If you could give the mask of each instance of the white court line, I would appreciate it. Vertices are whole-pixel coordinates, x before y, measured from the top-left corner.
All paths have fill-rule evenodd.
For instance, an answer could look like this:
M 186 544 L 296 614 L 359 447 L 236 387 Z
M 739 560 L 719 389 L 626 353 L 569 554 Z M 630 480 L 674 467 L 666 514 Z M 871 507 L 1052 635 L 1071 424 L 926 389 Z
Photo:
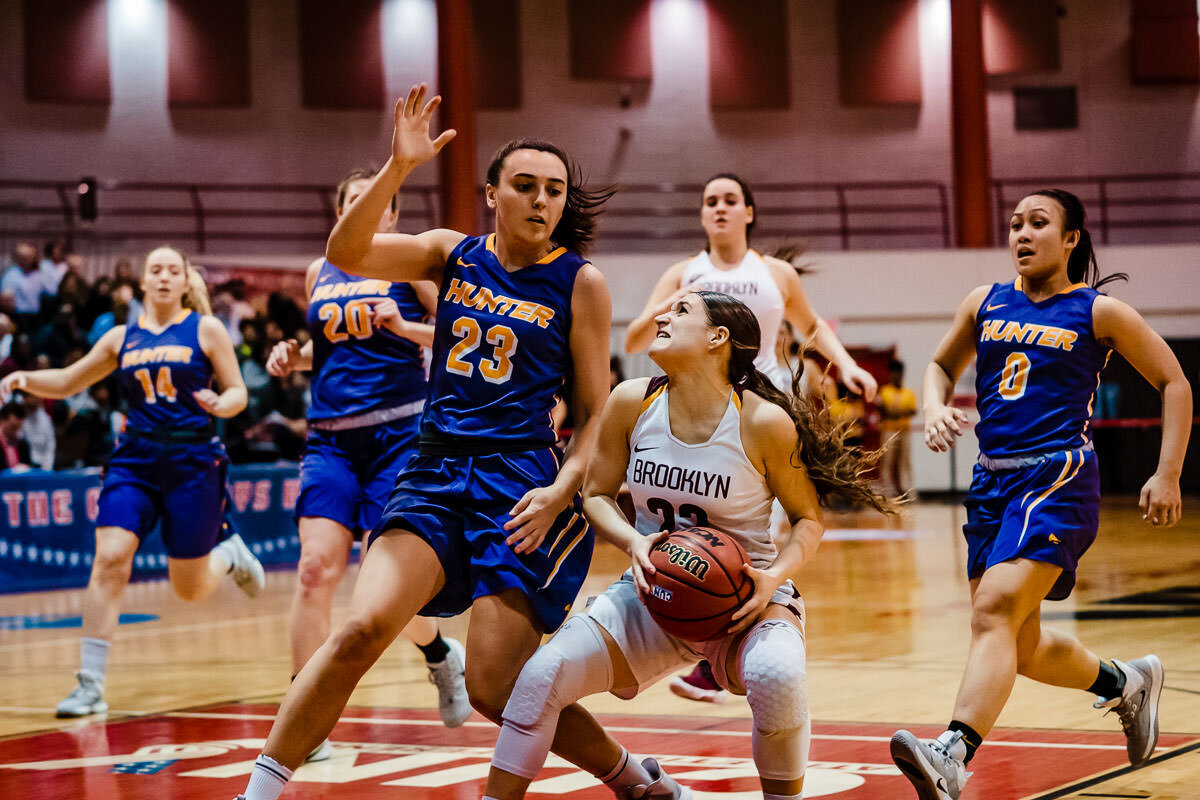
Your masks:
M 628 733 L 650 733 L 670 735 L 682 735 L 746 737 L 751 735 L 751 731 L 697 730 L 604 725 L 606 731 Z M 1125 745 L 1093 745 L 1074 743 L 1030 742 L 1016 742 L 987 740 L 987 746 L 1029 747 L 1043 749 L 1103 750 L 1126 750 Z M 168 712 L 162 716 L 183 718 L 254 720 L 274 721 L 275 715 L 202 712 Z M 340 717 L 339 722 L 424 727 L 444 727 L 440 720 L 409 720 L 385 718 Z M 811 738 L 832 741 L 891 742 L 891 736 L 877 736 L 812 734 Z M 462 727 L 471 727 L 497 729 L 492 722 L 467 721 Z
M 249 617 L 239 617 L 213 620 L 197 623 L 168 626 L 157 626 L 139 629 L 128 625 L 120 630 L 121 640 L 150 636 L 159 636 L 167 634 L 200 630 L 207 630 L 265 621 L 282 619 L 287 615 L 280 611 L 279 613 Z M 72 637 L 6 645 L 0 645 L 0 652 L 60 646 L 78 644 L 80 634 L 76 633 Z M 160 620 L 149 620 L 150 625 Z M 138 626 L 147 623 L 137 623 Z

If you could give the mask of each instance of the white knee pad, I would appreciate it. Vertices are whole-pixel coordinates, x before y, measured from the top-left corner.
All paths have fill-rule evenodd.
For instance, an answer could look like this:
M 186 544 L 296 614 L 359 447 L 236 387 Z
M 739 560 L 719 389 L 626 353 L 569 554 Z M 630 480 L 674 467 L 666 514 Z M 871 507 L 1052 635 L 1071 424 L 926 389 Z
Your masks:
M 753 755 L 761 777 L 778 780 L 794 780 L 803 776 L 806 768 L 811 731 L 806 684 L 804 643 L 800 631 L 793 625 L 783 620 L 773 619 L 760 622 L 751 629 L 742 648 L 741 669 L 742 680 L 753 715 L 754 727 L 752 742 Z
M 532 780 L 543 765 L 549 752 L 561 711 L 583 697 L 610 690 L 613 678 L 612 664 L 605 641 L 593 622 L 577 615 L 569 619 L 548 643 L 537 651 L 523 667 L 503 713 L 503 723 L 492 761 L 492 765 L 518 776 Z

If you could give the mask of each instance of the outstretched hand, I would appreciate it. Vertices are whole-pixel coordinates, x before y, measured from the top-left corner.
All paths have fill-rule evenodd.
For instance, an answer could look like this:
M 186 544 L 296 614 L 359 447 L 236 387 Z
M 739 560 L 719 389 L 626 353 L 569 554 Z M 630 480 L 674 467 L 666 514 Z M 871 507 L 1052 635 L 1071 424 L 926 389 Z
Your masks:
M 441 104 L 441 97 L 437 94 L 426 102 L 427 85 L 423 83 L 412 88 L 406 97 L 397 101 L 394 113 L 394 131 L 392 139 L 392 156 L 395 163 L 414 167 L 433 159 L 446 144 L 454 138 L 457 132 L 453 129 L 444 130 L 436 139 L 430 137 L 430 124 L 434 110 Z
M 25 371 L 18 370 L 4 377 L 0 382 L 0 404 L 5 404 L 11 401 L 14 391 L 25 391 L 27 384 L 27 375 Z

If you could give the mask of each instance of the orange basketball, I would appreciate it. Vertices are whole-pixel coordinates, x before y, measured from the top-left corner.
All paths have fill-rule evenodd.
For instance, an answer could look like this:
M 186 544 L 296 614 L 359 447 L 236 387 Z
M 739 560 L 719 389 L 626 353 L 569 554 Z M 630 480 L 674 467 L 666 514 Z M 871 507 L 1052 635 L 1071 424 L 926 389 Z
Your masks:
M 731 616 L 753 593 L 753 582 L 744 574 L 743 565 L 748 559 L 737 541 L 719 530 L 705 527 L 696 527 L 676 531 L 659 540 L 652 550 L 650 559 L 656 570 L 655 575 L 646 575 L 652 591 L 642 599 L 651 615 L 664 631 L 685 640 L 704 641 L 721 638 L 729 627 Z

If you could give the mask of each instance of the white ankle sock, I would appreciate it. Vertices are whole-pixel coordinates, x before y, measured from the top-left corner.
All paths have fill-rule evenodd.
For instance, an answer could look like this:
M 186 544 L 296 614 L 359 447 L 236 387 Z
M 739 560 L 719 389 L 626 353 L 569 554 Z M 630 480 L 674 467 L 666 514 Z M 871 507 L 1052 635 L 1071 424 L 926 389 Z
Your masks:
M 603 776 L 598 776 L 602 781 L 614 794 L 621 796 L 622 790 L 628 787 L 638 785 L 648 785 L 654 780 L 640 762 L 630 755 L 627 750 L 622 749 L 622 754 L 613 770 Z
M 244 796 L 246 800 L 277 800 L 294 771 L 280 764 L 272 758 L 261 753 L 255 763 Z
M 106 676 L 108 655 L 111 643 L 102 639 L 83 637 L 81 641 L 81 670 L 98 677 L 102 683 Z

